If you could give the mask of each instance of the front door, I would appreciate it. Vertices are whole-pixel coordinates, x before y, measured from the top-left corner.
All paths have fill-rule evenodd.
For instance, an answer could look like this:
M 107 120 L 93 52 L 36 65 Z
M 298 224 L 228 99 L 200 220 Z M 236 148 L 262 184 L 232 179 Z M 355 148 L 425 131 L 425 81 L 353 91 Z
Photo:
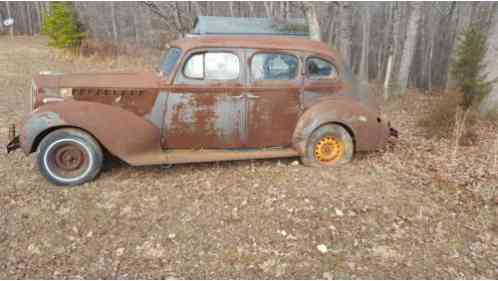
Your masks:
M 247 137 L 247 147 L 289 147 L 291 144 L 292 135 L 298 119 L 301 113 L 301 104 L 302 76 L 299 67 L 299 59 L 297 55 L 283 52 L 266 52 L 251 51 L 249 55 L 249 78 L 246 96 L 247 100 L 247 124 L 248 128 Z
M 167 100 L 162 142 L 163 149 L 218 149 L 243 147 L 246 137 L 245 121 L 246 109 L 242 79 L 244 70 L 241 66 L 241 56 L 240 51 L 211 49 L 192 52 L 183 63 L 176 75 L 175 81 Z

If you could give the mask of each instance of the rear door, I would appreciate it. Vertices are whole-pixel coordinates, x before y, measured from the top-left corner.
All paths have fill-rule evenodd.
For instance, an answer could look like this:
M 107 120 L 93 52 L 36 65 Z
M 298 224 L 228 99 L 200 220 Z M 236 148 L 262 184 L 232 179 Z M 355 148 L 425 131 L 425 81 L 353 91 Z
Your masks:
M 322 99 L 332 97 L 335 95 L 351 91 L 350 85 L 342 82 L 339 75 L 339 69 L 333 60 L 311 55 L 307 57 L 305 61 L 305 74 L 304 87 L 303 106 L 307 108 L 318 102 Z
M 192 51 L 188 54 L 177 72 L 172 89 L 167 99 L 162 144 L 163 148 L 172 149 L 217 149 L 242 147 L 246 138 L 245 120 L 246 112 L 244 97 L 244 88 L 242 82 L 244 76 L 241 57 L 242 53 L 239 49 L 208 49 Z
M 247 147 L 287 147 L 291 145 L 291 140 L 294 129 L 301 112 L 302 75 L 300 69 L 300 60 L 297 54 L 286 52 L 248 50 L 248 76 L 246 97 L 247 101 L 247 124 L 248 128 L 247 137 Z

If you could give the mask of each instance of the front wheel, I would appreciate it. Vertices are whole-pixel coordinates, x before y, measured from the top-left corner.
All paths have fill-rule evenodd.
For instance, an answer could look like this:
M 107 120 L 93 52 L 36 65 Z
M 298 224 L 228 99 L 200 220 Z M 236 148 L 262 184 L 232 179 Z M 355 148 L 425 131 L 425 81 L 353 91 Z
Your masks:
M 310 136 L 307 141 L 305 154 L 301 159 L 303 163 L 308 166 L 319 167 L 329 167 L 349 162 L 353 159 L 354 149 L 354 143 L 351 135 L 343 126 L 336 124 L 327 124 L 329 125 L 324 125 L 316 129 Z
M 96 140 L 88 134 L 80 130 L 74 129 L 60 129 L 50 133 L 43 138 L 39 146 L 37 159 L 40 172 L 52 183 L 59 186 L 70 186 L 79 185 L 92 180 L 96 177 L 102 168 L 103 156 L 102 149 Z

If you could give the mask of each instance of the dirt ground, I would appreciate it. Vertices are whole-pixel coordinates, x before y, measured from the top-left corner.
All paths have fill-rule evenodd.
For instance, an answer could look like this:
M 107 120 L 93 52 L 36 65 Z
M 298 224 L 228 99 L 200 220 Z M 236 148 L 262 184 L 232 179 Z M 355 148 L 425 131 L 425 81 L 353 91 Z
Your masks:
M 231 162 L 137 168 L 114 162 L 93 182 L 77 188 L 59 189 L 49 184 L 38 172 L 33 156 L 27 157 L 19 151 L 9 155 L 4 153 L 9 123 L 17 122 L 23 113 L 23 96 L 29 89 L 31 75 L 46 70 L 69 72 L 98 71 L 130 67 L 134 64 L 126 60 L 109 62 L 96 59 L 68 60 L 48 49 L 43 38 L 17 38 L 13 41 L 0 36 L 0 139 L 2 139 L 0 158 L 0 278 L 61 278 L 152 278 L 209 279 L 213 278 L 366 279 L 457 279 L 498 279 L 498 190 L 498 172 L 493 164 L 497 126 L 491 123 L 481 123 L 478 131 L 479 141 L 475 146 L 458 148 L 455 159 L 451 161 L 452 141 L 423 138 L 415 122 L 431 102 L 430 97 L 414 93 L 395 99 L 384 108 L 401 134 L 400 138 L 381 151 L 359 155 L 351 164 L 332 169 L 315 169 L 296 164 L 294 159 Z

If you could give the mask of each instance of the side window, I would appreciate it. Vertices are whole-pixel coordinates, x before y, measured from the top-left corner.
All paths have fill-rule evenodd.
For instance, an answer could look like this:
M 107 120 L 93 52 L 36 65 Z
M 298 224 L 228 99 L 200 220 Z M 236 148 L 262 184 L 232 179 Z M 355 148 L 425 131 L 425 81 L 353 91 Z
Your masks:
M 313 57 L 307 59 L 306 64 L 307 78 L 315 80 L 322 79 L 337 79 L 338 75 L 336 68 L 333 64 L 323 59 Z
M 185 64 L 184 69 L 184 73 L 185 77 L 192 79 L 221 80 L 231 80 L 239 78 L 240 66 L 238 57 L 234 54 L 226 52 L 208 52 L 206 53 L 200 53 L 192 55 Z
M 275 53 L 258 53 L 253 56 L 251 63 L 251 73 L 253 80 L 291 80 L 295 78 L 297 74 L 298 68 L 299 63 L 297 57 L 291 55 Z

